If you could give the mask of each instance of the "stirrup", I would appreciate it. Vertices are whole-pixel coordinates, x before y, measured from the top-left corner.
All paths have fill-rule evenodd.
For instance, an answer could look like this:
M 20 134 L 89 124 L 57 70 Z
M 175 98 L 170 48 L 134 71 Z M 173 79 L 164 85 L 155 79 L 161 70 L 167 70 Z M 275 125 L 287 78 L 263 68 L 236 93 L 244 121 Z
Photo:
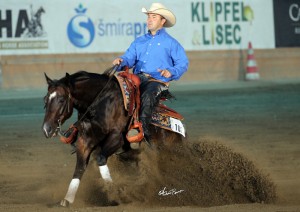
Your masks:
M 135 122 L 130 128 L 127 134 L 126 135 L 127 140 L 131 143 L 136 143 L 140 142 L 143 138 L 143 133 L 142 124 L 139 122 Z
M 139 135 L 139 131 L 137 129 L 133 128 L 134 129 L 130 129 L 127 134 L 127 140 L 129 136 L 129 138 L 137 137 Z M 130 142 L 130 145 L 131 149 L 139 149 L 140 147 L 140 142 Z

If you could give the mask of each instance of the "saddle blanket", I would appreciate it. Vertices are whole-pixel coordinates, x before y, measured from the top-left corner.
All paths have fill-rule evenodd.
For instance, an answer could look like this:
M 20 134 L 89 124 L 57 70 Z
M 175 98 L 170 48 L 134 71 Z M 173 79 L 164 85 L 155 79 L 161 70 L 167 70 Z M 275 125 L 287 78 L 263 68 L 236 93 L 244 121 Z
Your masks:
M 184 136 L 185 138 L 185 129 L 184 125 L 180 120 L 169 116 L 169 115 L 157 112 L 154 112 L 152 115 L 152 119 L 151 124 L 169 130 L 180 134 Z

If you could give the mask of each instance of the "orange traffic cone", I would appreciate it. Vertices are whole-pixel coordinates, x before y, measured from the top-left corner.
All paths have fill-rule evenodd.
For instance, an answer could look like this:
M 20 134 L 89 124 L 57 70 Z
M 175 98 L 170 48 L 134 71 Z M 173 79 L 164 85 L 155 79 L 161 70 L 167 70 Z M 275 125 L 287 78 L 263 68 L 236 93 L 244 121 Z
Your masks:
M 247 57 L 246 80 L 258 80 L 260 77 L 255 59 L 254 58 L 254 53 L 251 42 L 249 42 L 248 45 L 248 53 Z

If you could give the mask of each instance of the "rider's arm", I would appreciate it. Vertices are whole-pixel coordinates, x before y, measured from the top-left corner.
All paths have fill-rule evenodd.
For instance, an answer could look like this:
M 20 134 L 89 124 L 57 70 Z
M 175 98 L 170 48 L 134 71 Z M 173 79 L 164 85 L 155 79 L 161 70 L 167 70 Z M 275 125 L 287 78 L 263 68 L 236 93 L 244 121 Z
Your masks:
M 122 60 L 121 65 L 121 67 L 128 66 L 128 68 L 132 68 L 135 65 L 137 56 L 136 49 L 136 45 L 135 40 L 126 51 L 120 58 Z
M 171 79 L 173 80 L 177 80 L 186 72 L 188 68 L 189 62 L 184 49 L 178 42 L 174 40 L 174 42 L 172 42 L 171 55 L 171 57 L 173 61 L 173 66 L 166 67 L 166 68 L 170 73 L 171 71 Z

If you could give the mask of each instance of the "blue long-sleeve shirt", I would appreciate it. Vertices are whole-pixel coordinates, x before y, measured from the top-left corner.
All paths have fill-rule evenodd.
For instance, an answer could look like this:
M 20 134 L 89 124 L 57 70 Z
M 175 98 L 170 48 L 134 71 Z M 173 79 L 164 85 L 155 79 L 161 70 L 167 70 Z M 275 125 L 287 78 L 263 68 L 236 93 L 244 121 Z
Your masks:
M 185 52 L 183 48 L 179 43 L 179 42 L 169 35 L 163 27 L 162 29 L 158 30 L 154 36 L 149 32 L 146 34 L 137 38 L 132 42 L 130 46 L 126 51 L 120 58 L 124 59 L 121 66 L 128 66 L 129 68 L 133 68 L 133 74 L 145 73 L 149 74 L 154 78 L 161 81 L 166 82 L 173 80 L 177 80 L 181 77 L 183 73 L 187 71 L 188 66 L 189 62 Z M 162 70 L 167 69 L 172 75 L 169 79 L 162 76 L 158 69 Z

